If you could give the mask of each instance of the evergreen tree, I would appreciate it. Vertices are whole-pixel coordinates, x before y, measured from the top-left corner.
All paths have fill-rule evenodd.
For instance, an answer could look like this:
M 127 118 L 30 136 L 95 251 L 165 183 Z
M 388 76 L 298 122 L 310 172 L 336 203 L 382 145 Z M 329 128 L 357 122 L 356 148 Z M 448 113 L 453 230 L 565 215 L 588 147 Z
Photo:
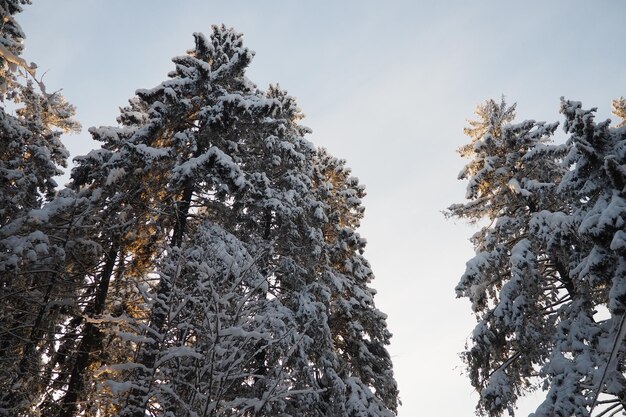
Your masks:
M 267 289 L 266 277 L 258 271 L 258 257 L 253 257 L 244 243 L 212 222 L 203 221 L 190 227 L 194 230 L 179 247 L 171 247 L 160 268 L 160 280 L 168 280 L 172 292 L 166 301 L 156 292 L 146 294 L 147 306 L 158 304 L 168 313 L 159 337 L 160 347 L 155 359 L 155 369 L 150 379 L 145 407 L 148 413 L 155 415 L 198 416 L 242 415 L 256 413 L 272 414 L 290 408 L 288 398 L 302 394 L 293 389 L 291 375 L 285 370 L 287 361 L 299 336 L 289 310 L 276 298 L 269 299 L 265 296 Z M 125 382 L 110 380 L 106 383 L 112 391 L 125 388 Z M 149 323 L 145 323 L 136 332 L 143 327 L 146 335 L 154 334 Z M 258 357 L 263 357 L 265 366 L 260 370 Z M 112 377 L 120 367 L 112 366 L 110 370 Z
M 281 210 L 290 210 L 302 189 L 300 174 L 289 169 L 290 164 L 302 165 L 307 159 L 298 149 L 311 153 L 313 148 L 308 142 L 298 138 L 305 130 L 292 123 L 300 117 L 292 99 L 275 88 L 264 95 L 242 75 L 252 55 L 241 43 L 241 35 L 223 27 L 215 27 L 210 39 L 196 34 L 196 48 L 183 57 L 175 58 L 176 68 L 169 80 L 152 90 L 140 90 L 120 117 L 121 128 L 91 129 L 94 137 L 104 142 L 103 148 L 79 159 L 80 166 L 73 171 L 74 186 L 83 195 L 96 202 L 97 217 L 105 232 L 100 235 L 103 247 L 107 241 L 110 249 L 102 261 L 101 274 L 93 277 L 93 299 L 87 305 L 86 315 L 96 318 L 104 313 L 107 298 L 114 299 L 119 305 L 122 297 L 108 292 L 110 286 L 128 289 L 130 280 L 145 280 L 154 286 L 157 300 L 169 300 L 173 290 L 169 281 L 145 278 L 145 272 L 165 246 L 178 249 L 189 233 L 187 222 L 201 208 L 203 217 L 216 218 L 249 240 L 262 235 L 267 242 L 279 223 L 276 219 Z M 81 397 L 95 390 L 95 382 L 89 375 L 102 351 L 102 324 L 90 321 L 81 329 L 79 354 L 68 371 L 59 373 L 70 375 L 60 415 L 74 415 L 82 406 Z M 161 332 L 167 333 L 167 314 L 159 303 L 152 303 L 149 323 L 151 334 L 157 335 L 142 344 L 137 359 L 148 372 L 136 371 L 137 386 L 150 382 L 156 374 L 155 363 L 161 348 Z M 142 409 L 148 404 L 140 388 L 132 388 L 125 413 L 133 407 Z M 267 274 L 271 265 L 263 260 Z M 274 175 L 263 171 L 272 166 Z M 249 173 L 245 178 L 241 173 L 242 167 Z M 128 306 L 117 314 L 129 313 Z
M 564 162 L 569 168 L 559 185 L 559 196 L 569 202 L 571 209 L 569 215 L 563 219 L 567 226 L 561 234 L 561 252 L 570 251 L 571 304 L 561 310 L 561 320 L 557 327 L 553 342 L 555 346 L 549 361 L 541 371 L 550 383 L 546 399 L 537 411 L 536 416 L 563 415 L 589 415 L 616 412 L 626 406 L 625 398 L 626 388 L 623 364 L 624 334 L 624 275 L 625 253 L 620 243 L 625 225 L 624 177 L 626 160 L 623 128 L 610 129 L 610 120 L 599 123 L 594 122 L 595 109 L 584 110 L 580 102 L 561 100 L 561 111 L 565 117 L 564 130 L 571 136 L 568 140 L 569 152 Z M 544 229 L 538 229 L 537 235 L 554 246 L 554 237 Z M 560 214 L 545 216 L 544 224 L 564 217 Z M 599 308 L 609 310 L 609 318 L 595 316 Z
M 44 388 L 42 367 L 50 350 L 55 348 L 56 327 L 61 323 L 60 312 L 69 290 L 58 278 L 65 268 L 67 239 L 63 236 L 64 229 L 50 220 L 61 204 L 46 205 L 55 195 L 56 182 L 53 177 L 61 174 L 68 154 L 60 140 L 61 133 L 78 130 L 79 126 L 72 118 L 74 110 L 59 93 L 48 94 L 43 84 L 35 78 L 35 65 L 26 63 L 20 56 L 24 35 L 14 17 L 28 1 L 7 1 L 0 2 L 3 25 L 0 29 L 0 96 L 2 103 L 0 110 L 0 133 L 3 139 L 0 145 L 0 300 L 0 414 L 15 415 L 29 414 Z
M 175 68 L 169 79 L 151 90 L 139 90 L 118 120 L 122 126 L 91 129 L 93 137 L 103 142 L 102 148 L 82 157 L 72 175 L 76 194 L 91 203 L 93 222 L 103 230 L 95 239 L 105 255 L 89 277 L 83 322 L 77 324 L 77 355 L 58 368 L 58 385 L 64 392 L 59 410 L 49 410 L 60 415 L 111 413 L 127 416 L 160 415 L 347 415 L 368 410 L 369 415 L 387 415 L 395 411 L 397 392 L 385 346 L 389 340 L 383 316 L 372 304 L 373 291 L 366 286 L 373 275 L 360 253 L 365 243 L 354 232 L 362 213 L 358 197 L 364 193 L 340 162 L 335 169 L 320 164 L 314 173 L 315 147 L 303 137 L 309 131 L 297 123 L 302 117 L 294 99 L 276 86 L 262 92 L 244 76 L 253 53 L 243 47 L 241 35 L 222 26 L 213 28 L 210 38 L 195 34 L 196 45 L 185 56 L 174 58 Z M 343 295 L 335 297 L 328 281 L 334 267 Z M 314 186 L 326 174 L 336 190 L 328 193 Z M 324 215 L 324 210 L 341 212 L 338 218 Z M 322 253 L 330 266 L 320 268 Z M 320 160 L 333 160 L 322 151 Z
M 546 399 L 537 409 L 536 416 L 590 415 L 593 410 L 600 414 L 620 406 L 619 401 L 603 398 L 607 395 L 621 397 L 620 345 L 622 345 L 620 295 L 623 256 L 612 241 L 621 226 L 621 199 L 618 192 L 624 159 L 620 130 L 609 129 L 607 121 L 596 126 L 592 111 L 582 111 L 579 103 L 562 101 L 562 112 L 566 118 L 564 129 L 572 135 L 565 145 L 554 145 L 548 142 L 556 125 L 544 125 L 529 121 L 512 126 L 512 116 L 503 119 L 506 107 L 490 101 L 479 111 L 482 120 L 466 131 L 473 136 L 473 143 L 460 150 L 472 159 L 459 177 L 469 179 L 468 193 L 469 203 L 451 206 L 449 214 L 477 221 L 486 219 L 490 222 L 472 238 L 478 255 L 468 263 L 456 295 L 468 297 L 479 321 L 472 335 L 472 344 L 464 354 L 471 381 L 481 394 L 478 412 L 495 417 L 507 410 L 512 414 L 518 396 L 539 386 L 548 391 Z M 609 306 L 611 319 L 601 320 L 596 315 L 598 306 Z M 600 244 L 597 240 L 601 233 L 607 233 Z
M 386 316 L 375 307 L 373 290 L 368 286 L 374 277 L 369 264 L 363 256 L 366 241 L 356 233 L 365 212 L 360 200 L 365 196 L 365 189 L 351 173 L 345 162 L 332 156 L 324 149 L 318 149 L 314 161 L 314 190 L 320 202 L 316 214 L 322 221 L 323 241 L 318 269 L 320 290 L 328 317 L 328 342 L 330 349 L 323 360 L 335 365 L 326 368 L 340 371 L 323 376 L 323 383 L 329 388 L 325 399 L 339 409 L 326 415 L 352 415 L 375 416 L 393 415 L 396 410 L 398 394 L 390 359 L 386 348 L 391 336 L 386 327 Z M 342 395 L 343 401 L 337 401 L 332 395 Z
M 469 180 L 466 196 L 470 202 L 451 206 L 447 215 L 467 218 L 475 223 L 484 219 L 490 222 L 472 237 L 477 255 L 468 263 L 466 271 L 456 289 L 457 295 L 469 297 L 478 322 L 472 337 L 473 345 L 463 356 L 468 368 L 471 381 L 481 394 L 479 411 L 492 415 L 499 415 L 514 404 L 519 395 L 530 386 L 535 366 L 543 362 L 554 317 L 553 305 L 559 297 L 558 290 L 560 276 L 556 266 L 545 257 L 529 231 L 531 218 L 536 213 L 558 203 L 553 196 L 556 183 L 563 171 L 544 147 L 557 126 L 529 121 L 512 125 L 515 106 L 508 107 L 503 99 L 500 103 L 490 100 L 476 110 L 480 120 L 472 122 L 466 132 L 473 141 L 460 149 L 461 155 L 472 159 L 460 173 L 459 178 Z
M 188 55 L 174 59 L 177 66 L 170 79 L 153 90 L 140 90 L 119 118 L 122 127 L 90 129 L 94 138 L 103 142 L 102 148 L 78 159 L 79 165 L 72 173 L 73 185 L 81 195 L 94 201 L 94 214 L 103 232 L 99 238 L 104 249 L 100 267 L 92 280 L 92 297 L 86 304 L 85 315 L 97 318 L 105 314 L 109 300 L 115 298 L 117 315 L 132 313 L 132 300 L 122 300 L 133 292 L 127 276 L 142 280 L 159 252 L 169 243 L 173 247 L 179 246 L 185 234 L 196 183 L 203 185 L 210 198 L 225 199 L 229 190 L 240 187 L 237 165 L 220 149 L 229 147 L 230 126 L 236 115 L 222 110 L 232 105 L 239 110 L 235 88 L 251 89 L 251 84 L 232 75 L 240 72 L 241 61 L 249 60 L 250 56 L 237 48 L 238 39 L 224 28 L 216 28 L 216 45 L 211 44 L 201 35 L 196 36 L 197 48 Z M 102 348 L 104 323 L 90 321 L 81 328 L 79 354 L 67 372 L 70 376 L 60 412 L 61 416 L 72 416 L 83 408 L 86 395 L 97 390 L 90 375 L 97 363 L 106 364 Z M 152 363 L 158 350 L 158 341 L 143 347 L 144 361 Z M 159 329 L 165 316 L 156 308 L 150 322 Z M 159 289 L 167 299 L 170 290 L 164 280 Z M 123 294 L 108 294 L 111 286 Z M 215 133 L 202 128 L 206 124 L 215 128 Z M 211 114 L 211 110 L 220 109 L 223 114 Z M 192 54 L 204 55 L 205 59 L 196 59 Z
M 195 33 L 195 48 L 174 59 L 175 69 L 164 82 L 151 90 L 140 90 L 121 113 L 118 126 L 89 129 L 103 147 L 78 158 L 69 188 L 56 193 L 54 179 L 68 154 L 58 139 L 61 131 L 76 130 L 72 108 L 59 94 L 48 94 L 35 77 L 35 67 L 19 58 L 21 33 L 11 17 L 24 2 L 4 2 L 6 34 L 0 53 L 4 63 L 3 96 L 17 106 L 14 116 L 2 111 L 2 129 L 11 140 L 3 148 L 0 226 L 2 285 L 0 360 L 5 365 L 0 372 L 0 414 L 63 416 L 225 415 L 386 416 L 396 413 L 397 391 L 386 347 L 390 338 L 384 315 L 373 306 L 374 291 L 367 286 L 374 276 L 362 254 L 365 243 L 355 231 L 364 212 L 359 200 L 365 193 L 345 165 L 303 138 L 310 131 L 298 123 L 303 117 L 294 99 L 276 85 L 262 92 L 244 74 L 253 54 L 242 44 L 242 35 L 222 26 L 214 26 L 210 38 Z M 33 79 L 20 84 L 16 70 Z

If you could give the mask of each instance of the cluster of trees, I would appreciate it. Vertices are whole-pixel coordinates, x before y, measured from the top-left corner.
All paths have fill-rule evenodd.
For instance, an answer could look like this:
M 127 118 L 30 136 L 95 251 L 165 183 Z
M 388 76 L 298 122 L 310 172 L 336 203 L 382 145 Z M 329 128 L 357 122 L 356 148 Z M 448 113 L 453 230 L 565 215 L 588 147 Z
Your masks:
M 299 124 L 302 115 L 293 98 L 275 85 L 262 92 L 244 74 L 254 54 L 243 46 L 241 34 L 222 26 L 213 27 L 209 37 L 194 33 L 195 45 L 185 55 L 173 58 L 175 68 L 164 82 L 152 89 L 138 90 L 118 117 L 118 126 L 89 129 L 101 147 L 75 159 L 70 185 L 59 191 L 54 179 L 69 156 L 60 139 L 62 132 L 77 130 L 73 109 L 58 93 L 48 94 L 36 77 L 36 67 L 20 58 L 23 34 L 14 17 L 29 0 L 0 0 L 3 24 L 0 30 L 0 291 L 0 415 L 5 416 L 295 416 L 394 416 L 399 398 L 387 346 L 390 338 L 384 314 L 375 307 L 371 288 L 372 272 L 363 254 L 365 242 L 356 231 L 363 214 L 364 189 L 343 162 L 304 139 L 309 130 Z
M 568 137 L 564 143 L 556 143 L 553 138 L 558 124 L 539 123 L 532 120 L 514 123 L 515 107 L 491 100 L 476 108 L 478 117 L 465 131 L 472 141 L 460 149 L 460 154 L 470 160 L 458 177 L 468 181 L 466 203 L 451 205 L 447 215 L 468 219 L 484 226 L 471 238 L 477 254 L 467 264 L 465 272 L 456 288 L 457 295 L 471 300 L 477 323 L 463 356 L 472 384 L 481 395 L 477 410 L 480 415 L 500 416 L 507 412 L 512 415 L 518 397 L 537 388 L 546 391 L 545 398 L 532 415 L 536 417 L 571 416 L 612 416 L 626 411 L 626 127 L 624 122 L 612 127 L 610 120 L 595 122 L 595 109 L 585 109 L 580 102 L 561 99 L 561 112 L 564 118 L 563 129 Z M 626 115 L 626 99 L 613 101 L 614 114 L 623 119 Z

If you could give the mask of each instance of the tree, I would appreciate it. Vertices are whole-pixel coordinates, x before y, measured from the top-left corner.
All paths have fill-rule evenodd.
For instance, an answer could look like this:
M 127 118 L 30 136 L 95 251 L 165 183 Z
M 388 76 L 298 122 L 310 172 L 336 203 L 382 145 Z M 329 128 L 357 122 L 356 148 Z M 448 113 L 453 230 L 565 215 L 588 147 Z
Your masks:
M 512 414 L 517 398 L 529 390 L 541 387 L 548 391 L 546 399 L 537 409 L 536 416 L 589 415 L 594 409 L 601 414 L 607 406 L 597 407 L 600 394 L 618 395 L 617 353 L 609 354 L 607 344 L 620 345 L 618 309 L 613 307 L 608 283 L 619 286 L 621 255 L 608 244 L 598 247 L 588 229 L 595 219 L 610 214 L 619 217 L 620 210 L 603 211 L 610 199 L 601 195 L 615 195 L 614 187 L 601 171 L 620 171 L 624 161 L 619 144 L 619 130 L 608 129 L 608 122 L 596 126 L 591 112 L 582 111 L 579 103 L 562 101 L 562 113 L 566 116 L 565 130 L 572 135 L 565 145 L 553 145 L 549 140 L 557 125 L 546 125 L 528 121 L 512 126 L 513 113 L 503 105 L 490 101 L 478 109 L 481 120 L 465 131 L 473 137 L 473 143 L 460 149 L 463 155 L 473 158 L 459 177 L 469 179 L 468 193 L 469 203 L 452 205 L 448 214 L 477 221 L 485 219 L 491 222 L 472 237 L 477 256 L 467 263 L 466 271 L 457 287 L 457 295 L 470 298 L 478 320 L 470 345 L 463 355 L 472 383 L 480 392 L 479 413 L 495 417 L 507 410 Z M 604 321 L 596 315 L 598 306 L 609 306 L 613 317 Z M 608 409 L 614 409 L 613 400 L 608 400 Z M 618 221 L 613 221 L 612 238 Z
M 27 171 L 9 167 L 2 198 L 16 202 L 13 212 L 2 212 L 0 266 L 15 275 L 3 281 L 0 360 L 7 362 L 0 407 L 6 415 L 94 416 L 217 415 L 391 416 L 397 409 L 397 390 L 386 347 L 390 339 L 383 314 L 374 307 L 370 266 L 362 255 L 365 243 L 356 232 L 363 210 L 359 200 L 365 193 L 344 163 L 317 149 L 304 137 L 310 130 L 299 124 L 303 116 L 292 97 L 276 85 L 260 91 L 244 74 L 254 54 L 243 46 L 242 35 L 223 26 L 214 26 L 209 37 L 194 33 L 195 47 L 173 60 L 175 67 L 168 79 L 152 89 L 138 90 L 118 118 L 118 126 L 89 129 L 102 146 L 77 159 L 69 187 L 57 193 L 52 177 L 66 157 L 57 130 L 77 128 L 71 117 L 73 110 L 58 94 L 49 95 L 34 77 L 34 67 L 19 58 L 19 49 L 0 49 L 0 57 L 34 79 L 21 85 L 14 76 L 6 78 L 7 93 L 19 106 L 15 116 L 5 117 L 21 144 L 7 148 L 23 165 L 46 162 L 34 175 L 17 176 Z
M 368 287 L 374 277 L 368 262 L 363 256 L 366 242 L 356 231 L 364 214 L 361 200 L 365 195 L 365 189 L 351 173 L 344 160 L 335 158 L 322 148 L 317 151 L 314 161 L 314 190 L 320 203 L 315 213 L 322 219 L 323 240 L 318 268 L 320 293 L 323 294 L 328 316 L 328 343 L 331 347 L 325 360 L 335 364 L 334 368 L 342 371 L 324 376 L 327 386 L 342 387 L 338 390 L 345 399 L 339 403 L 327 396 L 328 402 L 342 408 L 337 414 L 377 416 L 391 415 L 396 411 L 398 391 L 393 375 L 391 360 L 386 349 L 391 337 L 386 325 L 386 316 L 375 307 L 374 300 L 375 291 Z
M 550 323 L 551 307 L 559 295 L 541 283 L 545 275 L 551 275 L 556 282 L 560 278 L 554 266 L 542 256 L 529 233 L 531 216 L 554 203 L 552 192 L 562 171 L 556 163 L 542 155 L 542 146 L 546 144 L 556 127 L 529 121 L 512 126 L 515 106 L 508 107 L 503 99 L 500 103 L 490 100 L 476 110 L 479 117 L 465 132 L 473 139 L 471 143 L 461 148 L 459 153 L 472 159 L 461 172 L 459 178 L 469 180 L 466 196 L 471 202 L 451 206 L 447 215 L 467 218 L 475 222 L 485 219 L 490 222 L 472 237 L 477 256 L 468 262 L 466 271 L 456 289 L 457 295 L 469 297 L 479 322 L 472 337 L 473 346 L 463 354 L 472 383 L 482 393 L 478 411 L 497 416 L 512 405 L 523 390 L 527 388 L 535 366 L 543 361 L 550 332 L 545 323 Z
M 160 269 L 160 280 L 168 280 L 172 292 L 166 301 L 156 292 L 146 294 L 147 306 L 158 304 L 169 312 L 159 335 L 160 346 L 155 359 L 155 369 L 150 379 L 145 406 L 149 413 L 156 415 L 198 416 L 244 415 L 263 412 L 270 413 L 288 409 L 289 397 L 298 396 L 300 392 L 293 389 L 291 375 L 285 370 L 288 359 L 299 336 L 289 310 L 276 298 L 269 299 L 265 296 L 267 289 L 266 277 L 258 271 L 258 258 L 253 257 L 244 243 L 217 225 L 203 220 L 185 240 L 181 247 L 170 247 Z M 134 334 L 154 334 L 149 323 L 140 323 Z M 113 391 L 124 388 L 127 382 L 110 379 L 107 384 Z M 125 365 L 109 367 L 112 378 L 116 374 L 124 376 Z M 261 373 L 258 363 L 260 356 L 266 365 Z M 131 382 L 138 383 L 131 373 Z M 139 382 L 146 377 L 139 374 Z
M 0 148 L 0 297 L 2 301 L 0 308 L 0 414 L 20 415 L 29 411 L 44 388 L 40 366 L 55 340 L 55 326 L 60 325 L 59 308 L 69 291 L 57 276 L 64 267 L 67 240 L 62 237 L 62 229 L 48 222 L 52 213 L 43 207 L 55 197 L 57 185 L 53 177 L 62 174 L 60 167 L 65 167 L 68 154 L 60 140 L 61 133 L 75 131 L 80 127 L 72 118 L 75 109 L 58 93 L 48 94 L 43 84 L 36 78 L 35 65 L 26 63 L 20 56 L 24 35 L 14 17 L 28 1 L 5 1 L 0 2 L 3 24 L 0 30 L 0 97 L 2 104 L 0 111 L 0 133 L 3 138 Z
M 569 168 L 559 185 L 559 194 L 570 202 L 572 208 L 566 220 L 570 225 L 561 246 L 574 254 L 569 272 L 572 283 L 572 301 L 567 308 L 563 308 L 554 343 L 558 348 L 553 351 L 549 363 L 541 370 L 551 385 L 545 402 L 538 408 L 536 416 L 580 414 L 590 415 L 595 411 L 600 415 L 625 409 L 626 388 L 623 365 L 624 333 L 624 271 L 625 253 L 620 242 L 624 232 L 626 213 L 624 201 L 624 167 L 626 162 L 623 128 L 613 129 L 609 127 L 610 120 L 595 124 L 594 117 L 595 109 L 585 110 L 580 102 L 561 100 L 561 112 L 565 116 L 564 130 L 571 136 L 568 140 L 569 152 L 564 161 Z M 538 230 L 538 237 L 553 244 L 552 238 Z M 595 315 L 599 309 L 608 309 L 609 317 Z M 547 221 L 552 220 L 552 216 L 546 215 Z
M 59 93 L 47 94 L 42 83 L 35 78 L 35 64 L 27 65 L 20 56 L 24 34 L 13 16 L 22 10 L 21 5 L 29 3 L 25 0 L 2 0 L 0 4 L 3 22 L 0 32 L 0 96 L 3 105 L 0 114 L 0 128 L 5 139 L 0 148 L 1 161 L 0 170 L 0 227 L 5 226 L 26 210 L 39 208 L 44 201 L 52 197 L 57 185 L 53 177 L 62 174 L 59 167 L 65 167 L 68 153 L 59 138 L 62 131 L 69 132 L 77 130 L 79 126 L 72 118 L 75 109 L 66 102 Z M 7 113 L 7 106 L 15 110 L 15 114 Z
M 216 25 L 208 38 L 195 33 L 195 47 L 184 56 L 173 58 L 176 66 L 169 79 L 151 90 L 139 90 L 119 117 L 120 126 L 90 130 L 104 146 L 81 158 L 72 175 L 76 195 L 91 202 L 93 220 L 101 231 L 95 238 L 104 256 L 90 277 L 82 324 L 78 323 L 76 352 L 58 386 L 64 387 L 59 416 L 104 412 L 126 416 L 161 415 L 337 415 L 368 411 L 372 416 L 394 413 L 398 396 L 386 347 L 389 339 L 383 316 L 373 305 L 373 291 L 366 286 L 373 275 L 360 254 L 365 243 L 354 232 L 362 213 L 358 198 L 363 192 L 356 180 L 349 178 L 342 162 L 335 168 L 324 165 L 333 159 L 320 150 L 320 165 L 314 168 L 317 152 L 303 136 L 310 131 L 298 123 L 302 116 L 294 100 L 276 85 L 262 92 L 244 76 L 253 53 L 243 46 L 241 33 Z M 344 295 L 332 301 L 327 272 L 334 269 Z M 321 255 L 327 256 L 328 267 L 320 268 Z M 324 210 L 336 210 L 340 217 L 324 215 Z M 321 191 L 328 181 L 337 189 Z M 332 221 L 342 224 L 335 230 Z
M 73 184 L 79 194 L 93 201 L 95 216 L 102 232 L 99 239 L 104 249 L 100 267 L 92 280 L 92 298 L 86 302 L 85 316 L 97 319 L 107 314 L 111 298 L 119 300 L 131 294 L 132 281 L 143 280 L 159 253 L 167 244 L 178 248 L 187 232 L 187 222 L 192 213 L 192 199 L 197 193 L 206 192 L 205 199 L 226 200 L 229 191 L 241 187 L 237 166 L 222 150 L 234 145 L 230 138 L 235 130 L 230 128 L 243 104 L 238 101 L 237 89 L 251 90 L 252 84 L 237 74 L 242 72 L 241 66 L 252 56 L 237 48 L 236 34 L 216 27 L 214 45 L 201 35 L 196 35 L 197 48 L 186 56 L 175 58 L 176 70 L 168 81 L 151 90 L 138 90 L 137 95 L 123 111 L 119 120 L 123 127 L 90 129 L 94 138 L 103 142 L 102 148 L 78 159 L 80 165 L 72 172 Z M 102 351 L 105 323 L 90 319 L 81 329 L 79 353 L 69 372 L 66 393 L 63 397 L 60 415 L 71 416 L 83 409 L 85 397 L 96 389 L 92 373 L 96 363 L 107 364 Z M 159 350 L 159 342 L 154 340 L 143 345 L 140 362 L 148 364 L 154 361 Z M 165 319 L 164 313 L 156 307 L 151 314 L 150 323 L 159 330 Z M 161 297 L 168 298 L 170 293 L 167 280 L 157 283 Z M 132 313 L 132 302 L 123 302 L 115 315 Z M 111 286 L 125 294 L 109 294 Z M 240 115 L 245 117 L 245 108 Z

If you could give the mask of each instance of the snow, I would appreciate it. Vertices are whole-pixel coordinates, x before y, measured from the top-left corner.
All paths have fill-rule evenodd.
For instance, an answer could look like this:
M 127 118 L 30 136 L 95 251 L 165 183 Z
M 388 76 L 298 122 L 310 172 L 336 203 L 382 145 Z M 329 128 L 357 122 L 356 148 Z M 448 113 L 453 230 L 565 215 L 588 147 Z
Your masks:
M 126 170 L 122 167 L 120 168 L 113 168 L 110 170 L 105 183 L 106 186 L 110 186 L 117 182 L 118 180 L 126 175 Z
M 517 194 L 519 194 L 523 196 L 529 196 L 533 195 L 527 190 L 521 187 L 521 186 L 517 179 L 513 178 L 509 180 L 508 185 L 511 190 L 512 191 Z

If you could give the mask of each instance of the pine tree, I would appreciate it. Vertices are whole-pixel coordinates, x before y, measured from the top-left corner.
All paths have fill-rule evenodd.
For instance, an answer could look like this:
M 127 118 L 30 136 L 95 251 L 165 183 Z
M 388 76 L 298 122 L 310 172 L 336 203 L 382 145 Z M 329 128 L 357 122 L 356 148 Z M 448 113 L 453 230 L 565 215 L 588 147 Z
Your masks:
M 481 228 L 472 238 L 477 255 L 467 263 L 466 271 L 456 289 L 458 296 L 469 297 L 478 322 L 472 337 L 472 344 L 463 355 L 472 384 L 482 394 L 477 411 L 493 416 L 512 409 L 518 397 L 532 386 L 536 366 L 544 364 L 561 294 L 558 287 L 568 284 L 561 274 L 562 268 L 549 257 L 535 240 L 531 230 L 532 217 L 544 210 L 559 209 L 559 202 L 555 195 L 558 179 L 565 173 L 557 162 L 564 150 L 545 147 L 557 126 L 529 121 L 513 124 L 515 106 L 508 107 L 503 99 L 500 103 L 490 100 L 476 110 L 480 120 L 472 122 L 465 132 L 472 139 L 471 143 L 460 148 L 460 155 L 472 159 L 459 174 L 459 179 L 468 179 L 466 198 L 470 202 L 451 206 L 447 215 L 467 218 L 473 222 L 488 221 L 487 225 Z
M 393 376 L 391 361 L 385 346 L 389 343 L 391 335 L 386 327 L 386 316 L 375 307 L 374 300 L 375 291 L 369 287 L 373 274 L 369 264 L 363 256 L 366 241 L 356 233 L 365 212 L 360 200 L 365 196 L 365 189 L 351 173 L 344 160 L 335 158 L 324 149 L 318 149 L 314 161 L 314 189 L 320 203 L 315 213 L 322 221 L 323 240 L 318 268 L 320 292 L 328 313 L 328 344 L 330 348 L 323 360 L 335 364 L 326 368 L 342 371 L 324 374 L 324 384 L 330 389 L 326 392 L 341 396 L 342 401 L 338 401 L 331 394 L 324 398 L 338 409 L 326 415 L 360 415 L 377 416 L 392 415 L 396 411 L 398 391 Z
M 29 414 L 44 388 L 42 367 L 50 350 L 54 348 L 57 326 L 61 323 L 60 312 L 69 292 L 59 277 L 65 267 L 67 240 L 61 235 L 63 228 L 50 219 L 62 204 L 51 204 L 57 185 L 53 177 L 61 174 L 68 154 L 60 140 L 61 133 L 78 130 L 79 126 L 72 118 L 75 109 L 58 93 L 48 94 L 44 86 L 36 77 L 35 64 L 27 64 L 20 56 L 24 35 L 14 17 L 28 1 L 7 1 L 0 2 L 3 24 L 0 30 L 0 97 L 2 101 L 0 112 L 0 129 L 3 139 L 0 149 L 0 274 L 0 370 L 0 414 L 16 415 Z
M 564 130 L 571 135 L 565 145 L 554 145 L 548 142 L 555 125 L 548 128 L 527 121 L 517 125 L 504 124 L 499 130 L 502 135 L 484 134 L 471 147 L 473 160 L 460 176 L 470 180 L 467 204 L 451 206 L 450 214 L 477 220 L 486 219 L 492 222 L 472 237 L 478 255 L 469 262 L 457 290 L 457 295 L 469 297 L 479 320 L 472 336 L 472 344 L 464 354 L 472 383 L 481 393 L 478 412 L 492 416 L 501 415 L 506 410 L 512 413 L 518 396 L 538 385 L 547 391 L 546 399 L 538 408 L 534 416 L 604 415 L 622 406 L 624 379 L 622 368 L 623 322 L 623 295 L 624 257 L 619 243 L 624 225 L 623 183 L 624 173 L 623 128 L 611 129 L 608 121 L 596 125 L 592 111 L 582 110 L 581 103 L 562 100 L 561 112 L 565 115 Z M 598 308 L 608 307 L 610 318 L 604 319 L 596 315 Z M 512 132 L 523 133 L 513 141 L 503 140 Z M 499 113 L 496 105 L 489 101 L 490 113 Z M 500 143 L 500 147 L 486 147 L 483 143 Z M 482 117 L 485 124 L 499 117 Z M 518 130 L 526 124 L 531 130 Z
M 37 365 L 41 381 L 28 406 L 33 413 L 67 417 L 79 415 L 224 415 L 389 416 L 397 410 L 397 391 L 386 347 L 390 338 L 383 314 L 375 308 L 369 282 L 374 277 L 362 253 L 365 243 L 356 232 L 363 210 L 359 200 L 365 192 L 342 162 L 313 146 L 304 136 L 310 131 L 298 123 L 303 117 L 294 99 L 276 85 L 263 92 L 244 76 L 253 54 L 242 44 L 242 35 L 222 26 L 214 26 L 210 38 L 195 33 L 195 46 L 186 55 L 174 58 L 175 69 L 163 83 L 150 90 L 138 90 L 118 119 L 119 126 L 89 129 L 94 138 L 102 142 L 102 147 L 76 159 L 78 165 L 72 172 L 72 183 L 38 211 L 32 211 L 19 225 L 34 224 L 38 215 L 62 245 L 56 263 L 47 263 L 55 291 L 45 292 L 44 301 L 63 306 L 50 309 L 55 329 L 36 350 L 43 361 Z M 27 257 L 21 253 L 10 258 L 20 262 Z

